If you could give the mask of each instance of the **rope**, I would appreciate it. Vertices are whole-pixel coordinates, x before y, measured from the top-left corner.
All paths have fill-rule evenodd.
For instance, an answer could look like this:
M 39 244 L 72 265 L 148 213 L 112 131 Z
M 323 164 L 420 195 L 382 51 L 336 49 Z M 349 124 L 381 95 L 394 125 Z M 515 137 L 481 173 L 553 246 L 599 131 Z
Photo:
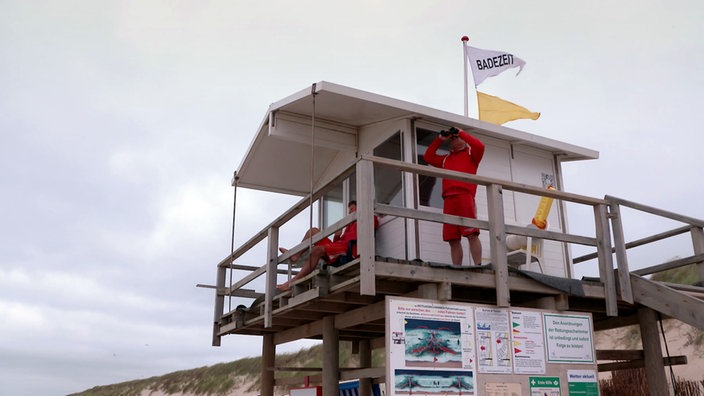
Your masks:
M 660 312 L 657 312 L 658 320 L 665 348 L 666 354 L 669 361 L 670 355 L 669 350 L 662 322 L 662 318 Z M 671 380 L 675 396 L 679 395 L 678 389 L 675 376 L 674 371 L 671 364 L 668 364 L 669 368 Z
M 316 97 L 316 84 L 314 83 L 311 88 L 312 102 L 311 129 L 311 142 L 310 146 L 311 150 L 310 157 L 310 175 L 309 198 L 309 225 L 308 229 L 312 231 L 313 225 L 313 204 L 314 178 L 315 156 L 315 146 L 314 142 L 315 138 Z M 310 235 L 309 242 L 309 255 L 312 256 L 312 235 Z

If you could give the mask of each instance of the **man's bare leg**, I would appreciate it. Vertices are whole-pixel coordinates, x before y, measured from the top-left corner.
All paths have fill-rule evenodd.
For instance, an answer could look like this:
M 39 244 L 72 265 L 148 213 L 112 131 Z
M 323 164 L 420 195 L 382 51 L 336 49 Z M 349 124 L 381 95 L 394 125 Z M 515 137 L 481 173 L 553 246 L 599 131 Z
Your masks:
M 482 247 L 481 242 L 478 235 L 474 234 L 468 236 L 469 246 L 470 252 L 472 259 L 474 265 L 481 265 L 482 253 Z
M 320 230 L 316 227 L 309 229 L 304 235 L 302 242 L 305 241 L 310 238 L 314 235 L 320 232 Z M 297 263 L 297 262 L 300 257 L 306 250 L 304 250 L 292 256 L 288 259 L 293 263 Z M 284 254 L 289 251 L 288 250 L 287 248 L 281 247 L 279 249 L 280 253 Z
M 312 250 L 308 261 L 303 265 L 298 273 L 289 281 L 279 285 L 277 285 L 277 289 L 285 291 L 290 289 L 290 284 L 295 281 L 309 274 L 314 270 L 318 263 L 320 259 L 326 255 L 325 248 L 322 246 L 315 246 Z
M 457 266 L 461 266 L 463 259 L 463 250 L 461 242 L 461 239 L 454 239 L 448 241 L 450 248 L 451 257 L 453 265 Z
M 298 256 L 300 255 L 294 255 L 290 257 L 289 260 L 292 263 L 296 263 L 298 260 Z M 282 247 L 280 247 L 279 249 L 280 253 L 284 254 L 289 251 L 287 250 L 289 249 Z

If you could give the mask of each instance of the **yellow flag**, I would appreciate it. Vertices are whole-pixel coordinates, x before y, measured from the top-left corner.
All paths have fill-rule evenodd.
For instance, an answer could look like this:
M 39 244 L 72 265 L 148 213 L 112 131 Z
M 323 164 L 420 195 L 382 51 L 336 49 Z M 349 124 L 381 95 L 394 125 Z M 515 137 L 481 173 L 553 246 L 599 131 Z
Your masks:
M 537 120 L 541 114 L 537 112 L 532 112 L 525 108 L 497 97 L 482 93 L 477 91 L 479 114 L 479 120 L 490 122 L 499 125 L 501 125 L 509 121 L 520 119 L 528 119 Z

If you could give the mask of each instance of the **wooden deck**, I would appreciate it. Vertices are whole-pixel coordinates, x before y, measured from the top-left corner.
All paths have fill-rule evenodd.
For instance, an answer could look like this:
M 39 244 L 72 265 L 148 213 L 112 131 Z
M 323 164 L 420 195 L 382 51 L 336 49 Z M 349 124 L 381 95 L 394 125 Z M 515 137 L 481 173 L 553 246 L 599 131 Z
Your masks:
M 375 263 L 377 296 L 364 296 L 359 294 L 359 259 L 338 268 L 318 269 L 296 283 L 290 291 L 277 293 L 273 300 L 272 326 L 265 327 L 265 300 L 262 295 L 249 306 L 241 306 L 222 315 L 218 335 L 238 334 L 257 335 L 274 334 L 276 345 L 303 338 L 321 338 L 322 332 L 318 323 L 326 316 L 334 315 L 341 340 L 375 339 L 384 337 L 384 300 L 386 296 L 422 297 L 436 300 L 496 305 L 494 285 L 495 274 L 490 265 L 479 267 L 454 267 L 450 265 L 378 258 Z M 618 319 L 606 314 L 604 285 L 597 280 L 567 280 L 526 271 L 512 270 L 509 277 L 511 305 L 517 307 L 531 307 L 588 312 L 593 315 L 595 331 L 637 323 L 637 311 L 641 304 L 618 303 Z M 694 313 L 704 307 L 700 302 L 704 299 L 704 288 L 691 286 L 674 289 L 675 285 L 669 285 L 648 281 L 634 274 L 637 293 L 646 305 L 661 305 L 660 310 L 664 313 L 676 309 L 684 315 L 691 314 L 690 324 L 702 328 L 704 319 Z M 658 304 L 666 290 L 681 302 L 668 310 L 665 300 Z M 650 295 L 653 288 L 659 289 L 657 295 Z M 564 283 L 562 287 L 551 286 L 552 283 Z

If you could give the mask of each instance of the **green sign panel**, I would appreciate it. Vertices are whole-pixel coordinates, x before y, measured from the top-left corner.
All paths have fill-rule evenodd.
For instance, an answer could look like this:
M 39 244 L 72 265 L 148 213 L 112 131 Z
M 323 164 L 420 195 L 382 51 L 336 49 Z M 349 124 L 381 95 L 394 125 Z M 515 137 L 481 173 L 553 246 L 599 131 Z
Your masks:
M 599 396 L 597 372 L 594 370 L 568 370 L 568 384 L 569 396 Z
M 568 383 L 569 387 L 569 396 L 598 396 L 598 383 Z
M 531 396 L 542 396 L 546 395 L 551 396 L 560 396 L 560 377 L 529 377 L 529 382 L 530 392 Z

